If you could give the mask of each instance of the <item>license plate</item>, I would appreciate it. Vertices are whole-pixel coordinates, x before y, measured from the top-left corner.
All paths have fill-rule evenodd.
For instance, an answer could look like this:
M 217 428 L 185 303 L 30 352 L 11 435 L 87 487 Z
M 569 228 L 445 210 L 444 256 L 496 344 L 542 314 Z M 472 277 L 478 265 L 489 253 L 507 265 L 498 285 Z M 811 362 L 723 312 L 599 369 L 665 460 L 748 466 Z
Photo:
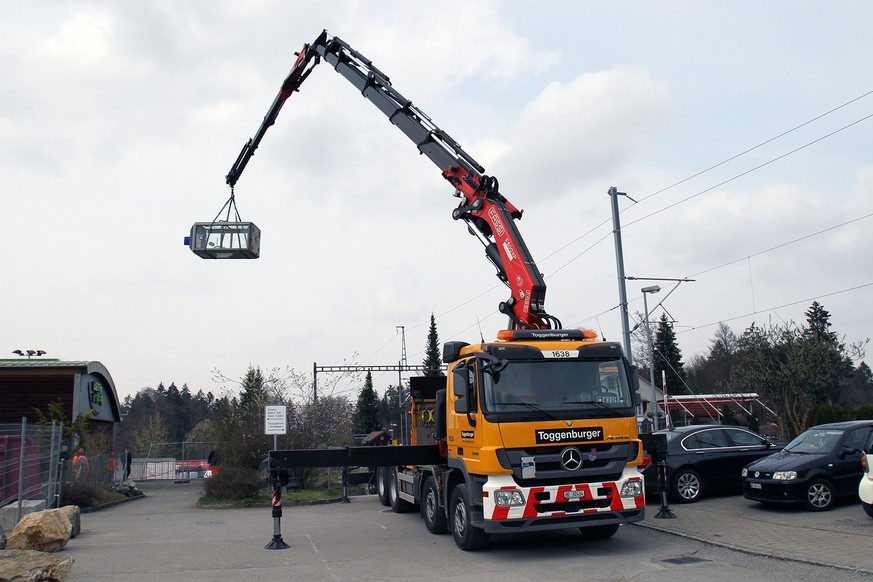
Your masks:
M 750 488 L 753 489 L 762 489 L 762 485 L 759 483 L 750 483 Z
M 564 493 L 566 499 L 576 499 L 585 497 L 585 490 L 571 490 Z

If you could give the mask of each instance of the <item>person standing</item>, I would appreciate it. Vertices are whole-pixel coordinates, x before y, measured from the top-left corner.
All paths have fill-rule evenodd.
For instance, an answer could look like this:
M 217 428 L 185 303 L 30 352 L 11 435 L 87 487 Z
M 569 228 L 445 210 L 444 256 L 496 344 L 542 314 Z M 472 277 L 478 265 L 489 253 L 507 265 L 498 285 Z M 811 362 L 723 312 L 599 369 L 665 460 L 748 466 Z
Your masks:
M 122 455 L 122 468 L 123 476 L 122 481 L 128 480 L 131 472 L 132 457 L 129 446 L 125 446 L 124 452 Z
M 72 461 L 73 476 L 76 481 L 84 481 L 87 477 L 88 471 L 90 467 L 88 458 L 85 454 L 84 449 L 80 447 L 77 452 Z
M 208 456 L 207 462 L 210 468 L 211 474 L 212 476 L 216 476 L 219 472 L 220 458 L 217 445 L 214 445 Z

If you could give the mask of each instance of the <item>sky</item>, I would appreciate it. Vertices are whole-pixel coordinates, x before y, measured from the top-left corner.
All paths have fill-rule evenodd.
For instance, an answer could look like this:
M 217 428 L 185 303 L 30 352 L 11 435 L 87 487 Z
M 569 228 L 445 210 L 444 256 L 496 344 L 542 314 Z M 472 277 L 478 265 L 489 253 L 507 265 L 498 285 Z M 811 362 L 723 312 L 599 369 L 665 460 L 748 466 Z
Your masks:
M 873 140 L 873 4 L 867 1 L 588 1 L 273 1 L 4 1 L 0 30 L 0 170 L 3 206 L 0 358 L 17 349 L 43 349 L 51 359 L 100 361 L 108 368 L 121 398 L 161 383 L 221 394 L 246 372 L 250 366 L 311 374 L 314 365 L 395 365 L 406 352 L 408 364 L 422 363 L 432 313 L 441 341 L 491 339 L 508 324 L 496 306 L 508 296 L 479 244 L 451 214 L 458 201 L 434 164 L 329 65 L 319 66 L 287 103 L 235 187 L 239 215 L 263 231 L 259 260 L 214 261 L 197 258 L 182 242 L 194 222 L 211 222 L 231 195 L 224 178 L 246 140 L 254 135 L 301 47 L 327 29 L 367 57 L 409 99 L 499 180 L 501 192 L 525 213 L 518 226 L 547 283 L 546 309 L 568 327 L 590 327 L 606 340 L 621 341 L 620 302 L 609 188 L 618 187 L 625 271 L 631 326 L 644 310 L 641 288 L 657 283 L 663 291 L 647 298 L 652 319 L 669 315 L 685 362 L 707 352 L 720 321 L 739 334 L 750 325 L 803 324 L 809 304 L 818 300 L 831 315 L 832 329 L 847 343 L 864 342 L 873 332 Z M 361 379 L 343 379 L 336 393 L 356 396 Z M 373 374 L 378 391 L 398 380 L 394 371 Z

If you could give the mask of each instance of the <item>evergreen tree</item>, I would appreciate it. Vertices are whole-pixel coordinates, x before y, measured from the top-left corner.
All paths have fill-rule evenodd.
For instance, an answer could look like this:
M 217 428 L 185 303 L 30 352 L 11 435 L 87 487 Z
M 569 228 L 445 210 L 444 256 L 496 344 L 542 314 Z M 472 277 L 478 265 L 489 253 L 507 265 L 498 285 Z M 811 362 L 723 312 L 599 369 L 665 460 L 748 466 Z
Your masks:
M 840 342 L 836 333 L 830 330 L 830 314 L 817 302 L 813 302 L 805 314 L 807 318 L 807 325 L 800 334 L 799 341 L 803 356 L 803 361 L 807 365 L 808 377 L 807 389 L 821 402 L 837 400 L 843 389 L 847 387 L 853 372 L 853 366 L 846 353 L 846 346 Z
M 240 405 L 244 408 L 253 408 L 263 409 L 268 403 L 268 393 L 263 374 L 259 367 L 249 367 L 241 382 L 242 390 L 240 396 Z
M 681 351 L 677 344 L 672 322 L 668 320 L 666 314 L 661 315 L 653 341 L 654 354 L 653 359 L 655 371 L 655 382 L 659 385 L 662 370 L 666 375 L 667 392 L 674 394 L 683 394 L 687 393 L 684 368 Z
M 714 338 L 711 340 L 709 350 L 705 356 L 693 356 L 685 366 L 686 380 L 689 387 L 696 393 L 731 392 L 730 378 L 738 347 L 738 339 L 729 326 L 722 322 L 717 327 Z
M 443 375 L 441 368 L 442 363 L 439 344 L 439 340 L 434 315 L 431 314 L 430 326 L 427 338 L 427 342 L 425 356 L 423 363 L 425 369 L 424 376 L 430 377 Z
M 368 434 L 381 428 L 382 424 L 379 412 L 379 401 L 373 386 L 371 372 L 368 371 L 366 376 L 365 383 L 359 395 L 354 415 L 353 426 L 353 431 L 357 434 Z
M 379 410 L 380 412 L 381 426 L 388 429 L 393 429 L 396 425 L 395 433 L 399 434 L 399 426 L 401 414 L 400 405 L 399 391 L 398 387 L 393 385 L 387 387 L 383 396 L 380 402 Z

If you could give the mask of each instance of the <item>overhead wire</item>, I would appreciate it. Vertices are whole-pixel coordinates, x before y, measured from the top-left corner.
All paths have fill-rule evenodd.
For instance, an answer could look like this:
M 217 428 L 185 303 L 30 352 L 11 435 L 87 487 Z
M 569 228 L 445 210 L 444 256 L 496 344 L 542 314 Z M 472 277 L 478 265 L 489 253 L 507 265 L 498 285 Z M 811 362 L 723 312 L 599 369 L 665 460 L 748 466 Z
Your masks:
M 728 163 L 796 131 L 868 96 L 873 95 L 873 89 L 861 95 L 851 99 L 815 117 L 810 119 L 756 145 L 748 148 L 730 157 L 656 191 L 640 198 L 638 204 L 702 175 Z M 547 259 L 597 230 L 602 226 L 612 221 L 608 218 L 579 236 L 545 256 L 543 260 Z M 830 137 L 830 133 L 816 141 Z M 871 116 L 854 122 L 851 126 Z M 706 192 L 697 193 L 697 196 Z M 625 210 L 620 210 L 620 215 Z M 837 131 L 842 131 L 845 127 Z M 733 178 L 735 179 L 745 174 Z M 778 158 L 770 162 L 778 160 Z
M 714 185 L 625 224 L 625 228 L 631 226 L 691 200 L 805 149 L 871 118 L 873 114 L 869 114 L 765 162 L 737 174 Z M 819 120 L 847 106 L 873 94 L 872 90 L 864 93 L 756 145 L 748 148 L 721 161 L 643 197 L 638 202 L 643 202 L 739 158 Z M 607 218 L 579 236 L 544 256 L 542 262 L 547 260 L 611 222 L 611 218 Z M 869 214 L 852 220 L 755 253 L 749 256 L 756 256 L 869 217 L 873 214 Z M 611 231 L 605 234 L 582 251 L 552 271 L 546 278 L 553 276 L 586 254 L 610 236 Z M 434 317 L 439 319 L 492 292 L 501 286 L 496 285 Z M 743 258 L 699 272 L 696 276 L 747 258 Z M 454 335 L 459 335 L 478 325 L 476 322 Z M 409 327 L 413 329 L 429 324 L 429 320 Z M 600 312 L 598 316 L 612 311 L 619 306 L 615 306 L 607 310 Z M 393 338 L 371 356 L 372 358 L 391 342 Z M 833 294 L 849 291 L 845 290 Z

